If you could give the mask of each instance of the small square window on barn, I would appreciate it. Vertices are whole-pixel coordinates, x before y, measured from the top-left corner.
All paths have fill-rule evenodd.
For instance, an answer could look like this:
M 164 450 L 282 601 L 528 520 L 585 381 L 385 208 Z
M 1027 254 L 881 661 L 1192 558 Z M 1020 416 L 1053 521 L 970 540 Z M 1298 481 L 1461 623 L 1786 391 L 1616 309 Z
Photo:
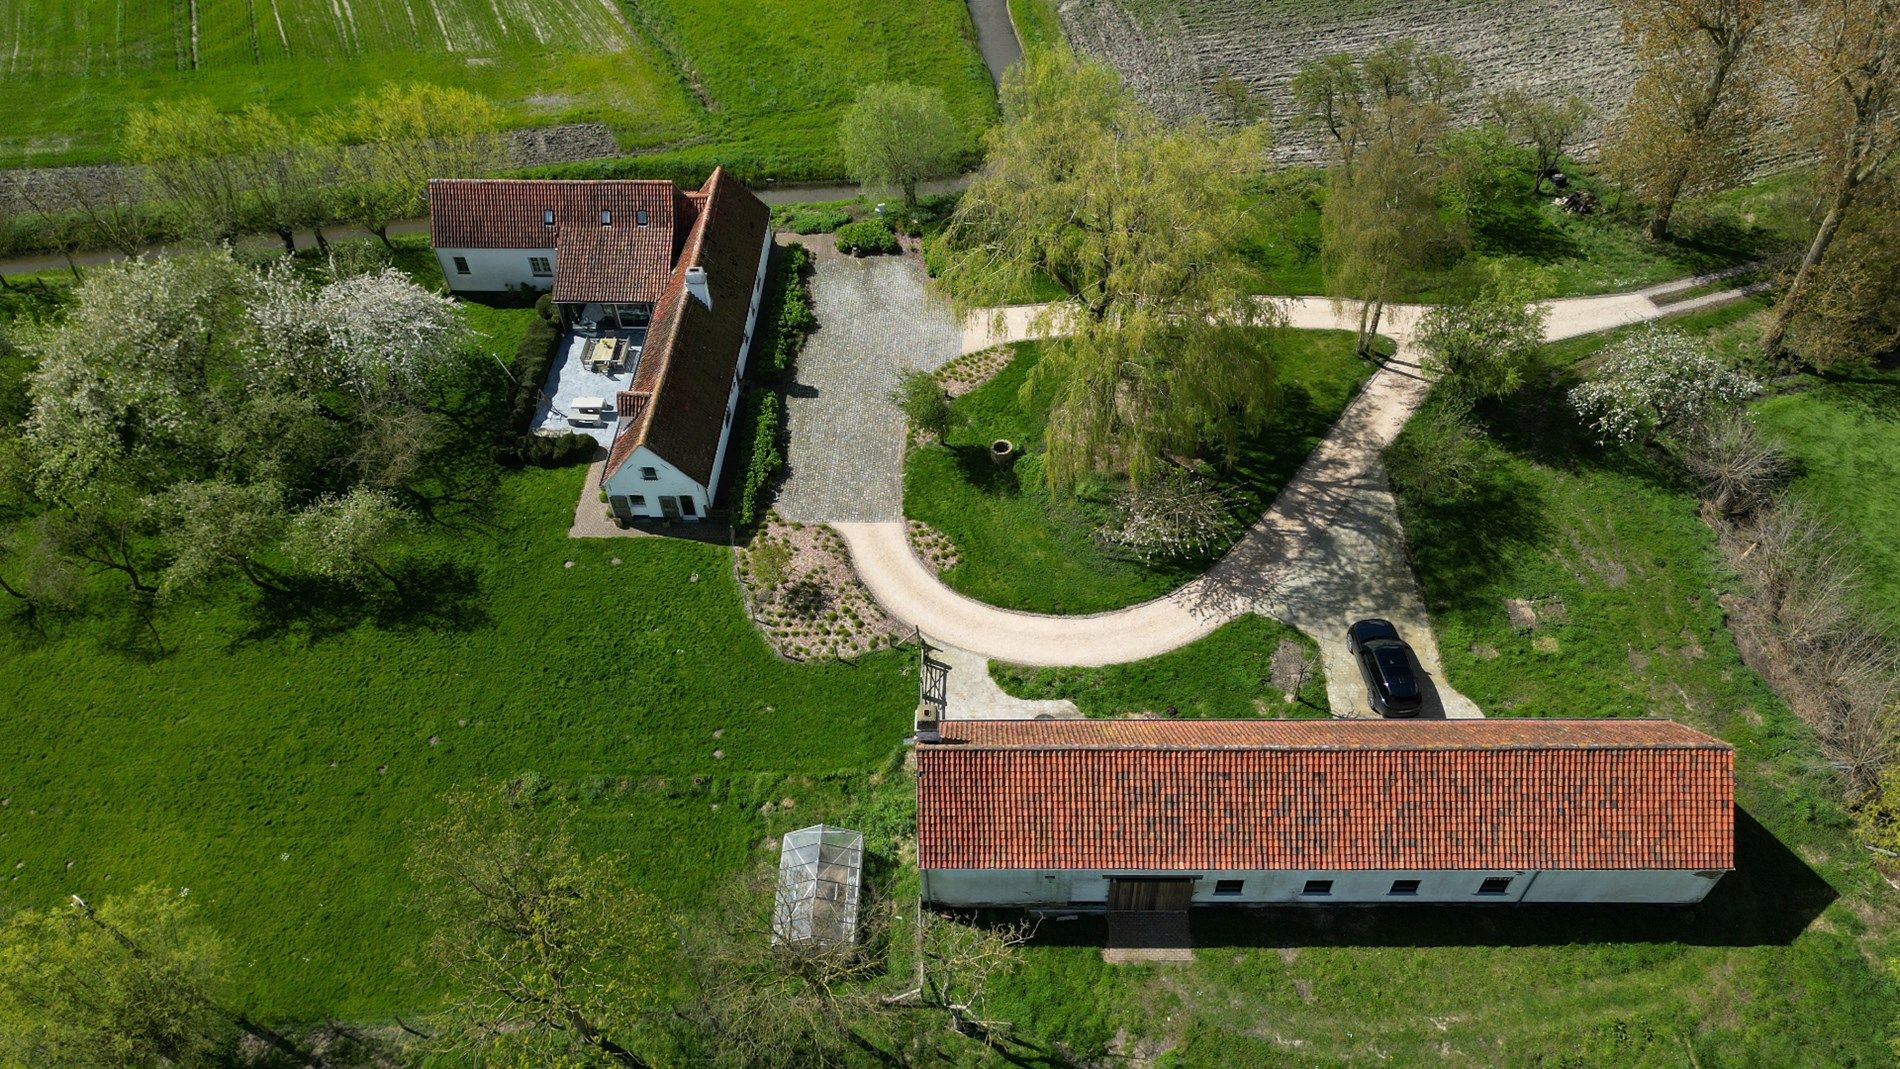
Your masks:
M 1244 880 L 1236 879 L 1225 879 L 1216 881 L 1213 893 L 1217 895 L 1238 895 L 1242 893 L 1244 888 Z
M 544 227 L 553 227 L 555 224 L 555 214 L 552 209 L 544 210 L 542 223 Z
M 466 257 L 456 255 L 453 259 L 454 269 L 458 275 L 466 275 L 470 274 L 470 268 Z
M 646 481 L 657 481 L 658 477 L 656 468 L 652 467 L 641 467 L 641 478 Z
M 1328 879 L 1307 880 L 1301 893 L 1310 896 L 1323 896 L 1332 894 L 1333 881 Z
M 551 259 L 547 257 L 530 257 L 530 265 L 532 273 L 538 277 L 547 277 L 552 275 Z
M 649 222 L 649 215 L 648 210 L 644 208 L 636 209 L 635 220 L 637 226 L 646 226 Z
M 1483 880 L 1477 893 L 1487 895 L 1502 895 L 1508 892 L 1512 879 L 1507 877 L 1490 877 Z
M 1420 879 L 1399 879 L 1392 882 L 1389 894 L 1396 896 L 1410 896 L 1418 894 L 1420 887 Z

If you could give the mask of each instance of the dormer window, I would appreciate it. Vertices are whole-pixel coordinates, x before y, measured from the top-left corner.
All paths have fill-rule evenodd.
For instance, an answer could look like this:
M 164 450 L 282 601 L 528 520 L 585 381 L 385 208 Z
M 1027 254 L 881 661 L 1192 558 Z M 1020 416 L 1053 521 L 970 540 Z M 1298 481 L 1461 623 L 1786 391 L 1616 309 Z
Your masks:
M 555 225 L 555 213 L 551 208 L 543 211 L 543 219 L 542 217 L 543 226 L 551 228 Z
M 649 222 L 649 213 L 645 208 L 636 209 L 635 220 L 637 226 L 646 226 Z
M 600 225 L 604 227 L 610 227 L 612 224 L 612 214 L 610 209 L 602 209 L 600 213 Z

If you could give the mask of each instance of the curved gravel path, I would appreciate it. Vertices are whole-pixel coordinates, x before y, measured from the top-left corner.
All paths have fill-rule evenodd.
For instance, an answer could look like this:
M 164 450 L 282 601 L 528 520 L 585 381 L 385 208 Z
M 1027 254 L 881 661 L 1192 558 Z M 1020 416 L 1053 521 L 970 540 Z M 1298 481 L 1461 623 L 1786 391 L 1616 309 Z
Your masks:
M 948 588 L 911 551 L 902 521 L 836 523 L 863 581 L 888 612 L 938 642 L 996 659 L 1035 665 L 1105 665 L 1155 656 L 1196 640 L 1243 614 L 1261 612 L 1296 626 L 1319 642 L 1325 662 L 1334 715 L 1371 715 L 1342 634 L 1350 620 L 1373 614 L 1393 620 L 1408 637 L 1426 674 L 1431 697 L 1426 714 L 1459 718 L 1482 716 L 1474 703 L 1447 685 L 1423 600 L 1406 556 L 1404 536 L 1379 457 L 1423 401 L 1432 383 L 1419 369 L 1411 336 L 1422 306 L 1389 307 L 1382 331 L 1399 342 L 1398 354 L 1374 374 L 1267 512 L 1210 571 L 1165 597 L 1124 609 L 1090 616 L 1052 616 L 1016 612 L 980 603 Z M 1553 340 L 1617 328 L 1732 300 L 1749 290 L 1728 291 L 1662 307 L 1651 298 L 1697 284 L 1688 280 L 1633 293 L 1553 301 L 1545 335 Z M 1037 308 L 1006 308 L 966 326 L 961 342 L 965 352 L 1024 338 Z M 1320 298 L 1280 300 L 1290 324 L 1303 329 L 1349 329 L 1357 312 Z

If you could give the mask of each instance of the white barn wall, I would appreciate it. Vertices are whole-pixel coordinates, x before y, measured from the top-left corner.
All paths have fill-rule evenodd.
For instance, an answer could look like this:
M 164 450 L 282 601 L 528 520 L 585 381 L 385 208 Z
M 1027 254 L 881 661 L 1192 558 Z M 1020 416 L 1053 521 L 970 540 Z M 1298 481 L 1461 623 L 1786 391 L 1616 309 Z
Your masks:
M 1110 876 L 1197 877 L 1192 899 L 1195 905 L 1248 904 L 1341 905 L 1425 903 L 1489 904 L 1531 902 L 1693 903 L 1702 900 L 1721 874 L 1674 870 L 1269 870 L 1220 871 L 1112 870 L 935 869 L 922 872 L 924 898 L 935 905 L 966 907 L 1105 907 Z M 1512 881 L 1505 894 L 1479 894 L 1478 889 L 1487 877 L 1508 877 Z M 1332 894 L 1308 896 L 1301 893 L 1308 880 L 1333 880 Z M 1390 895 L 1394 880 L 1419 879 L 1418 894 Z M 1244 881 L 1240 894 L 1214 894 L 1217 879 Z
M 554 282 L 552 276 L 535 276 L 530 263 L 530 257 L 545 257 L 552 268 L 556 257 L 554 249 L 471 249 L 443 248 L 435 251 L 449 289 L 457 293 L 496 293 L 521 288 L 549 290 Z M 460 275 L 456 271 L 453 259 L 458 256 L 466 258 L 470 268 L 470 274 Z
M 645 445 L 634 451 L 622 465 L 606 479 L 606 488 L 610 496 L 645 496 L 645 506 L 632 509 L 635 515 L 657 519 L 663 515 L 657 499 L 662 496 L 691 497 L 695 506 L 695 519 L 704 518 L 709 505 L 707 488 L 699 484 L 660 457 Z M 642 467 L 654 468 L 658 479 L 650 481 L 641 478 Z

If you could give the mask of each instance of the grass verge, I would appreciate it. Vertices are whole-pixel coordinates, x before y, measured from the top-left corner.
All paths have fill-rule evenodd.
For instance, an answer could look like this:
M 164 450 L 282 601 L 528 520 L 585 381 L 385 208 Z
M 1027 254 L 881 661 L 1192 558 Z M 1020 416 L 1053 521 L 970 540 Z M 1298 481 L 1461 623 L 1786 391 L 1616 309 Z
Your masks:
M 962 560 L 943 574 L 944 582 L 973 598 L 1006 608 L 1047 613 L 1090 613 L 1120 608 L 1165 594 L 1205 569 L 1207 560 L 1149 565 L 1106 549 L 1092 534 L 1105 517 L 1116 487 L 1104 480 L 1082 487 L 1070 497 L 1052 497 L 1041 481 L 1039 454 L 1051 398 L 1046 390 L 1025 391 L 1025 384 L 1042 351 L 1038 342 L 1015 346 L 1016 357 L 994 379 L 954 402 L 952 428 L 945 442 L 911 449 L 906 460 L 906 514 L 944 532 L 956 545 Z M 1330 427 L 1372 368 L 1352 355 L 1351 335 L 1339 332 L 1282 331 L 1277 346 L 1282 399 L 1274 417 L 1262 431 L 1245 442 L 1236 465 L 1219 479 L 1235 500 L 1236 517 L 1250 523 L 1260 515 Z M 989 459 L 989 444 L 998 437 L 1012 440 L 1025 456 L 1014 468 L 997 467 Z
M 1296 630 L 1267 617 L 1251 615 L 1230 622 L 1198 642 L 1139 662 L 1095 668 L 1035 668 L 991 662 L 991 675 L 1008 694 L 1031 699 L 1071 699 L 1087 717 L 1110 717 L 1128 714 L 1166 715 L 1197 719 L 1263 717 L 1289 719 L 1328 718 L 1324 673 L 1314 643 Z M 1283 679 L 1275 680 L 1275 655 L 1284 643 L 1299 665 L 1285 664 Z M 1276 684 L 1296 680 L 1292 695 Z

